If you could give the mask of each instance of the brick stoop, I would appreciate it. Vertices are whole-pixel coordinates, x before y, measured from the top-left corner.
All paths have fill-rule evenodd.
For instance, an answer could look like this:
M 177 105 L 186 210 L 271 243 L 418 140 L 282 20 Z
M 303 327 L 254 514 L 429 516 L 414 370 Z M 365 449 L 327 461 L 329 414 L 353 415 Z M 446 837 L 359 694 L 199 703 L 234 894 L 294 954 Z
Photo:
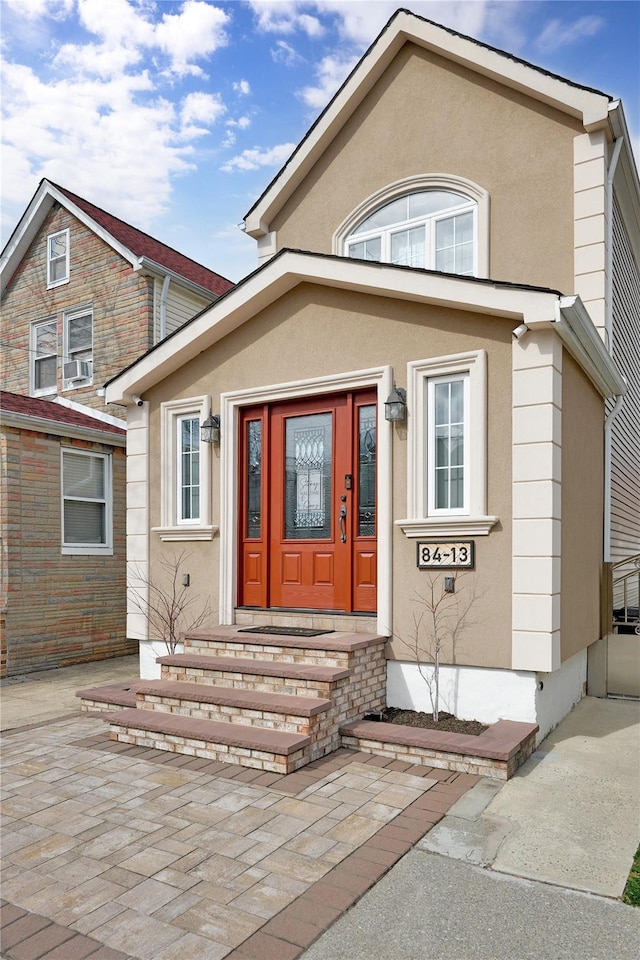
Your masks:
M 236 764 L 260 770 L 288 774 L 340 747 L 340 725 L 384 706 L 386 682 L 385 637 L 369 634 L 330 633 L 317 637 L 307 637 L 241 633 L 236 627 L 222 627 L 212 631 L 197 631 L 183 635 L 184 653 L 156 658 L 161 668 L 161 680 L 139 680 L 125 689 L 106 688 L 80 691 L 84 709 L 99 709 L 101 691 L 105 702 L 124 709 L 104 717 L 110 724 L 110 737 L 121 742 Z
M 75 696 L 81 699 L 81 710 L 85 712 L 100 712 L 111 711 L 122 708 L 136 707 L 136 690 L 140 680 L 133 680 L 76 691 Z
M 397 760 L 503 780 L 508 780 L 533 752 L 538 725 L 508 720 L 497 721 L 479 736 L 473 736 L 383 722 L 357 720 L 341 725 L 340 730 L 343 746 Z

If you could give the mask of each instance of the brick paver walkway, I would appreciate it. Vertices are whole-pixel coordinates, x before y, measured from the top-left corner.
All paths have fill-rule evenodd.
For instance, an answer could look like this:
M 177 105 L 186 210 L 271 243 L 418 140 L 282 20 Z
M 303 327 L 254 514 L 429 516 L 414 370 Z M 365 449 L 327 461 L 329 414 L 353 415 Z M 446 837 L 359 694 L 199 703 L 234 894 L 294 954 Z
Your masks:
M 223 960 L 293 960 L 398 861 L 479 778 L 473 776 L 423 768 L 343 749 L 287 777 L 110 742 L 99 717 L 88 715 L 3 734 L 2 960 Z

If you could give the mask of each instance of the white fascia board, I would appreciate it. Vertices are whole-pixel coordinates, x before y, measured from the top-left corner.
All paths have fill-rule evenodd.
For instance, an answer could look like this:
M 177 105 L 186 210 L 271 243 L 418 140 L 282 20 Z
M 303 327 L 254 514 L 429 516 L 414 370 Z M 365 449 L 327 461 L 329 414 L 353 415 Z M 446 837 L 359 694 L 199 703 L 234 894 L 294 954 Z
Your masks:
M 126 437 L 102 430 L 97 425 L 95 429 L 65 423 L 47 418 L 40 417 L 3 410 L 0 416 L 0 425 L 25 430 L 82 440 L 125 448 L 127 442 Z
M 557 313 L 552 328 L 558 335 L 569 352 L 591 380 L 604 398 L 620 396 L 626 393 L 627 385 L 606 348 L 580 298 L 576 295 L 558 298 Z
M 610 103 L 609 115 L 612 136 L 614 140 L 622 139 L 622 147 L 621 152 L 614 176 L 614 188 L 621 212 L 627 228 L 627 232 L 637 261 L 640 266 L 640 177 L 631 145 L 632 144 L 621 100 Z
M 46 219 L 54 203 L 58 202 L 89 229 L 117 252 L 135 268 L 140 260 L 126 247 L 119 242 L 108 232 L 53 185 L 45 179 L 37 191 L 15 230 L 4 252 L 0 266 L 0 289 L 2 293 Z
M 107 385 L 105 395 L 106 403 L 129 403 L 132 394 L 142 396 L 145 391 L 225 336 L 299 284 L 308 282 L 350 291 L 490 315 L 513 320 L 515 324 L 554 319 L 557 293 L 497 285 L 443 274 L 435 274 L 409 268 L 405 269 L 376 263 L 290 251 L 285 251 L 254 273 L 205 311 L 177 331 Z
M 597 129 L 607 123 L 609 99 L 606 95 L 575 86 L 465 37 L 453 34 L 435 24 L 423 20 L 405 11 L 400 11 L 355 68 L 354 72 L 337 94 L 300 146 L 292 155 L 260 200 L 245 217 L 245 232 L 256 239 L 270 232 L 272 219 L 290 196 L 405 43 L 411 42 L 482 75 L 579 119 L 587 130 Z
M 84 415 L 89 416 L 99 421 L 119 428 L 125 430 L 127 429 L 127 422 L 108 413 L 88 407 L 86 404 L 82 404 L 65 397 L 57 396 L 50 401 L 59 405 L 75 411 Z
M 215 294 L 210 290 L 186 278 L 181 274 L 174 271 L 144 256 L 137 259 L 134 269 L 141 272 L 142 274 L 163 279 L 168 276 L 174 283 L 207 300 L 214 301 L 218 299 L 220 295 Z

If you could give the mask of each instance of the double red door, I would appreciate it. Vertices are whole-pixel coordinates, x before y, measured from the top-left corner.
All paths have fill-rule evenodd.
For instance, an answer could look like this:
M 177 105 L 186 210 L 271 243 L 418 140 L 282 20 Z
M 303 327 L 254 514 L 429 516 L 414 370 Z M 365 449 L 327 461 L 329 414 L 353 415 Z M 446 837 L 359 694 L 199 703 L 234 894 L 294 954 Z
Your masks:
M 239 605 L 266 608 L 270 607 L 351 612 L 375 612 L 376 604 L 376 391 L 346 393 L 244 409 L 240 419 L 240 546 Z

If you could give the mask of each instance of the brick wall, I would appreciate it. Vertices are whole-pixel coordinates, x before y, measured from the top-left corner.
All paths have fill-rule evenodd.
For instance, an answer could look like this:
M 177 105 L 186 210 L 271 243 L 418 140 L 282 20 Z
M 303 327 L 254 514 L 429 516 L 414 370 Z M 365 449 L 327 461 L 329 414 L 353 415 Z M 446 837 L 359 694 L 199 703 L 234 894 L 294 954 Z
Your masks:
M 122 448 L 73 440 L 31 431 L 3 428 L 1 446 L 3 473 L 2 511 L 3 595 L 0 609 L 4 609 L 7 652 L 7 675 L 14 675 L 54 666 L 62 666 L 137 652 L 137 645 L 125 639 L 126 606 L 125 571 L 125 452 Z M 60 443 L 66 446 L 113 453 L 113 490 L 114 556 L 61 555 Z
M 104 400 L 96 394 L 107 380 L 136 359 L 152 344 L 153 326 L 153 281 L 135 272 L 130 264 L 64 208 L 56 204 L 22 261 L 7 289 L 2 306 L 2 341 L 7 361 L 4 365 L 3 389 L 20 394 L 29 395 L 29 368 L 30 326 L 33 321 L 56 317 L 58 325 L 58 393 L 73 400 L 104 411 Z M 93 312 L 93 385 L 62 390 L 63 312 L 91 305 Z M 70 232 L 70 281 L 48 291 L 46 277 L 46 248 L 48 235 L 68 227 Z M 113 408 L 110 412 L 124 417 L 124 408 Z

